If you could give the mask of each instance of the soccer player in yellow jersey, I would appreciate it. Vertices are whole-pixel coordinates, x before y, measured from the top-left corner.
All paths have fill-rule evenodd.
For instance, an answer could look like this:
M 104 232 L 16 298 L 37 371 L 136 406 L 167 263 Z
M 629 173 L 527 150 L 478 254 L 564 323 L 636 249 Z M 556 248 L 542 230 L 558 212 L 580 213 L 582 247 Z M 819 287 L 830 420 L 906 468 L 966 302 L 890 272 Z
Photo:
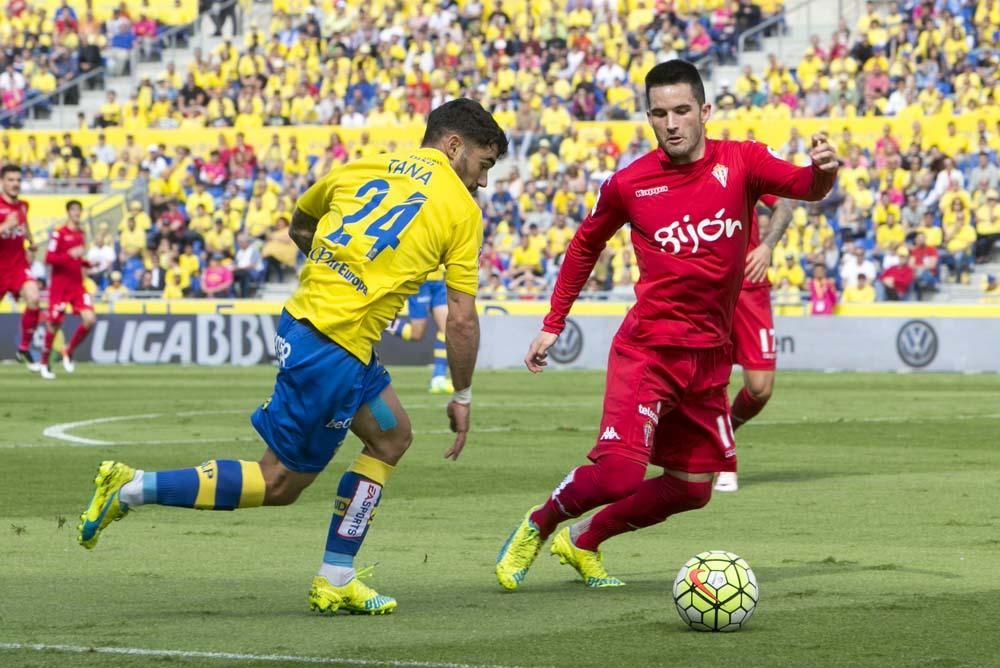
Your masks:
M 386 331 L 407 341 L 422 341 L 427 329 L 428 315 L 433 316 L 437 330 L 433 347 L 434 360 L 429 391 L 434 394 L 445 394 L 453 392 L 454 388 L 447 378 L 447 351 L 446 326 L 448 311 L 448 303 L 446 283 L 444 279 L 444 267 L 431 273 L 416 294 L 408 298 L 408 318 L 397 318 L 388 326 Z
M 353 565 L 390 474 L 413 440 L 410 421 L 372 347 L 405 300 L 442 264 L 446 267 L 448 357 L 456 390 L 446 410 L 456 438 L 444 457 L 458 459 L 469 431 L 472 375 L 480 342 L 475 301 L 478 283 L 478 256 L 483 236 L 481 212 L 473 194 L 487 183 L 487 172 L 507 150 L 507 137 L 488 112 L 473 100 L 456 98 L 431 112 L 420 149 L 379 155 L 334 168 L 298 200 L 289 234 L 307 257 L 298 288 L 285 307 L 276 333 L 275 352 L 279 369 L 272 397 L 256 410 L 250 420 L 267 445 L 261 461 L 211 460 L 195 468 L 158 472 L 135 470 L 120 462 L 102 462 L 95 480 L 96 492 L 81 520 L 79 541 L 88 549 L 95 546 L 102 530 L 137 505 L 152 504 L 215 510 L 291 504 L 328 464 L 351 429 L 365 446 L 340 480 L 322 563 L 309 593 L 309 605 L 317 611 L 383 614 L 395 609 L 397 602 L 360 582 Z

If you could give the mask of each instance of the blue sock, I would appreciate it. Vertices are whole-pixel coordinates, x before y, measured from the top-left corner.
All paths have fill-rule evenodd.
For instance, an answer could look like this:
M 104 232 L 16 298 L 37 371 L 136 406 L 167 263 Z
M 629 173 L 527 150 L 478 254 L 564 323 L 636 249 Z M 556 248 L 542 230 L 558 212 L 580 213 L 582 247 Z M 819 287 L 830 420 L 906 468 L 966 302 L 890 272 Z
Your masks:
M 362 453 L 341 477 L 338 487 L 334 512 L 328 533 L 323 563 L 341 567 L 352 567 L 354 558 L 360 549 L 380 501 L 383 488 L 394 467 Z
M 145 472 L 142 481 L 142 503 L 213 510 L 231 510 L 244 507 L 258 507 L 264 504 L 265 485 L 260 465 L 256 462 L 229 460 L 211 460 L 197 467 L 159 472 Z
M 412 326 L 407 318 L 400 317 L 395 320 L 387 327 L 387 331 L 391 334 L 407 341 L 412 340 Z
M 438 331 L 436 337 L 434 344 L 434 364 L 432 376 L 437 377 L 446 376 L 448 364 L 445 333 Z

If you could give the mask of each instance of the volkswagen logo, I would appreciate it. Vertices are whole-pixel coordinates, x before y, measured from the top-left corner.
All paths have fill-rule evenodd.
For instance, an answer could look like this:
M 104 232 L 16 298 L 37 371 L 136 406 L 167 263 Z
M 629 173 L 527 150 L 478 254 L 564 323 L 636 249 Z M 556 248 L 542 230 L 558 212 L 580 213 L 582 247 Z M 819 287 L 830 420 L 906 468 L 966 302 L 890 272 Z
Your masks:
M 584 340 L 582 329 L 571 319 L 567 319 L 565 328 L 555 343 L 549 350 L 549 354 L 553 361 L 560 364 L 569 364 L 577 360 L 582 352 Z
M 916 320 L 904 324 L 897 335 L 896 344 L 898 355 L 904 363 L 913 368 L 923 368 L 930 364 L 935 358 L 938 351 L 938 338 L 934 329 L 927 322 Z

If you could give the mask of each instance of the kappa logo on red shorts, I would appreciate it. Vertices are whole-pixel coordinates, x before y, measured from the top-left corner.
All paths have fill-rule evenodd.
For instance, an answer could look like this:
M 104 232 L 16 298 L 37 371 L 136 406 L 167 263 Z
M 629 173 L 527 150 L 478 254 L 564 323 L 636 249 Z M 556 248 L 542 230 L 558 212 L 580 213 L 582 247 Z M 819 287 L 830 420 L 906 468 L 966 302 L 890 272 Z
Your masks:
M 608 426 L 604 431 L 600 439 L 601 441 L 618 440 L 622 440 L 618 433 L 613 426 Z

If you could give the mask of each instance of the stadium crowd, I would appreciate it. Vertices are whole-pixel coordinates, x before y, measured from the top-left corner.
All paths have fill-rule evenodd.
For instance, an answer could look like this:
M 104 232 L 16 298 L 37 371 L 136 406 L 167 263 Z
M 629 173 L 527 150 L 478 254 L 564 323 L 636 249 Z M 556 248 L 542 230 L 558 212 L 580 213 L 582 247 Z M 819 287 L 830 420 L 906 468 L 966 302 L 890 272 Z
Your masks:
M 641 77 L 652 63 L 675 56 L 728 58 L 735 36 L 777 9 L 776 3 L 659 1 L 531 3 L 532 13 L 510 11 L 511 2 L 374 3 L 314 2 L 278 4 L 267 31 L 251 25 L 239 47 L 227 41 L 211 54 L 199 54 L 183 74 L 168 63 L 156 82 L 143 81 L 133 97 L 121 105 L 111 92 L 93 123 L 96 127 L 123 127 L 129 134 L 123 146 L 111 146 L 102 136 L 84 150 L 69 133 L 42 146 L 31 138 L 19 146 L 0 139 L 0 161 L 21 163 L 34 178 L 82 180 L 95 193 L 109 179 L 137 180 L 149 193 L 149 205 L 131 201 L 120 228 L 94 230 L 97 285 L 178 295 L 251 295 L 260 283 L 293 274 L 298 257 L 285 232 L 297 195 L 334 164 L 395 146 L 379 141 L 379 128 L 421 122 L 429 109 L 451 96 L 466 95 L 482 100 L 508 130 L 514 162 L 480 197 L 486 226 L 481 279 L 484 294 L 498 298 L 535 298 L 550 288 L 575 227 L 593 205 L 598 184 L 651 147 L 641 123 L 627 142 L 618 142 L 610 128 L 597 140 L 579 130 L 588 121 L 634 118 L 641 109 Z M 789 65 L 773 57 L 761 73 L 746 69 L 734 82 L 716 81 L 715 119 L 752 123 L 828 117 L 845 160 L 835 191 L 816 207 L 798 207 L 787 235 L 775 250 L 772 277 L 778 308 L 801 309 L 803 293 L 813 314 L 830 313 L 833 303 L 925 298 L 944 281 L 971 282 L 977 262 L 987 261 L 1000 234 L 1000 203 L 997 198 L 1000 121 L 981 112 L 1000 103 L 997 46 L 1000 33 L 1000 1 L 899 3 L 886 13 L 871 4 L 855 26 L 842 25 L 827 41 L 817 36 L 799 64 Z M 587 288 L 597 298 L 618 291 L 630 295 L 637 272 L 627 230 L 612 239 Z M 217 147 L 197 155 L 182 145 L 145 144 L 141 139 L 146 128 L 224 127 L 239 131 L 232 143 L 221 133 Z M 323 151 L 304 146 L 267 129 L 313 123 L 366 128 L 357 142 L 344 143 L 334 128 Z M 873 143 L 853 137 L 850 118 L 886 118 L 884 133 Z M 791 121 L 791 136 L 777 150 L 793 162 L 805 162 L 806 140 Z M 931 120 L 980 114 L 975 133 L 960 132 L 953 121 L 942 133 Z
M 197 16 L 198 4 L 192 0 L 177 0 L 151 5 L 149 0 L 130 0 L 112 3 L 90 0 L 85 2 L 10 0 L 0 18 L 0 111 L 4 116 L 2 127 L 21 127 L 31 111 L 37 117 L 47 116 L 57 101 L 70 106 L 78 104 L 82 85 L 91 89 L 103 86 L 103 76 L 90 77 L 71 86 L 78 77 L 102 69 L 111 76 L 125 73 L 130 66 L 133 51 L 137 51 L 140 58 L 151 60 L 159 58 L 162 45 L 160 37 L 167 30 L 191 25 Z M 56 91 L 62 86 L 67 86 L 57 98 Z M 181 30 L 178 36 L 183 39 L 188 31 Z

